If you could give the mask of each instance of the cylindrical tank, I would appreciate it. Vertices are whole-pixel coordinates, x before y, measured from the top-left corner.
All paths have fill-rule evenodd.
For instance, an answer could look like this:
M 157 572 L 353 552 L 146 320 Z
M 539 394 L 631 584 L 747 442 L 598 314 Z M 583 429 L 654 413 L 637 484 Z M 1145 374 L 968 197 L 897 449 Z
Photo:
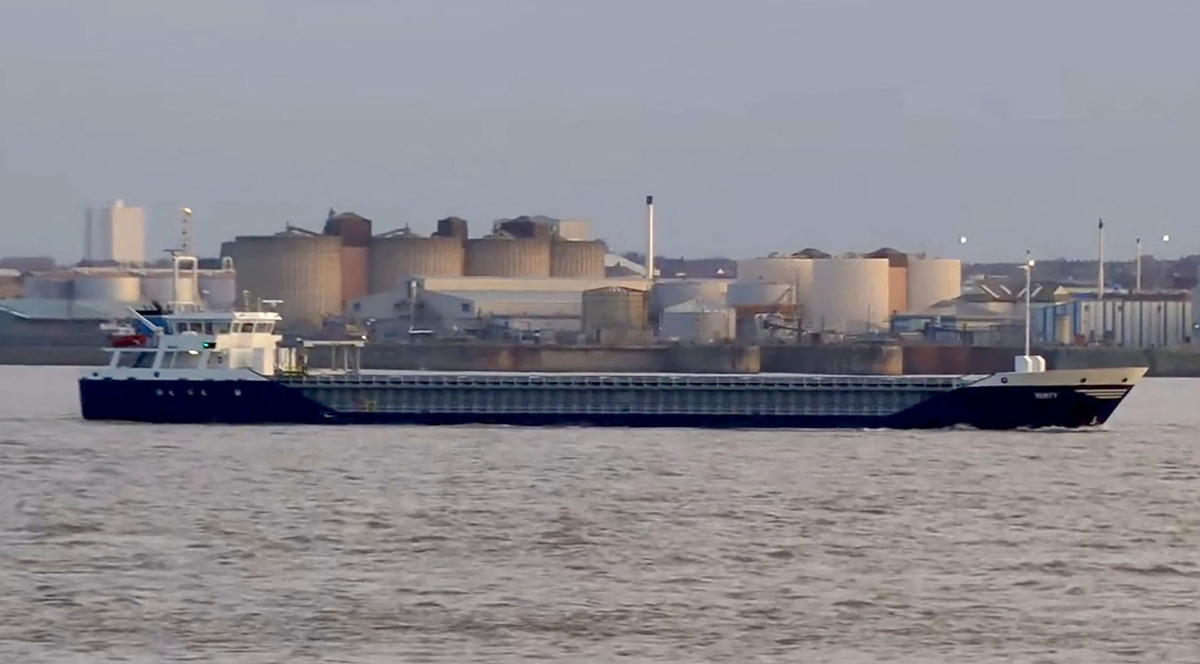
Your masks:
M 518 239 L 503 237 L 470 239 L 466 241 L 466 275 L 517 278 L 544 278 L 550 276 L 550 241 L 538 239 Z
M 412 235 L 398 235 L 384 238 L 377 237 L 373 239 L 370 247 L 368 291 L 372 294 L 389 292 L 399 287 L 402 282 L 412 277 L 456 277 L 464 275 L 464 247 L 461 239 L 454 237 L 423 237 Z
M 920 311 L 928 308 L 939 302 L 960 297 L 962 293 L 962 270 L 961 261 L 954 259 L 910 259 L 908 266 L 907 282 L 908 296 L 908 309 L 912 311 Z
M 889 313 L 889 264 L 886 258 L 830 258 L 815 261 L 813 268 L 813 306 L 806 311 L 803 322 L 804 328 L 848 334 L 861 334 L 886 329 Z
M 648 324 L 647 309 L 647 292 L 618 287 L 611 287 L 584 291 L 582 295 L 582 327 L 584 332 L 592 338 L 598 330 L 613 329 L 645 330 Z
M 605 257 L 608 252 L 606 244 L 602 241 L 583 241 L 557 240 L 551 243 L 551 258 L 550 277 L 603 279 L 605 275 Z
M 24 298 L 29 299 L 40 299 L 63 300 L 72 298 L 72 279 L 68 276 L 60 274 L 36 274 L 26 277 L 24 284 Z
M 147 271 L 141 280 L 141 301 L 146 302 L 157 302 L 164 305 L 170 302 L 195 302 L 198 295 L 197 286 L 189 274 L 180 274 L 177 293 L 173 272 L 165 269 L 156 269 Z
M 709 343 L 730 340 L 736 337 L 736 315 L 733 309 L 706 305 L 698 301 L 689 301 L 666 309 L 661 315 L 659 329 L 660 338 L 696 343 Z
M 785 308 L 793 305 L 793 285 L 786 283 L 752 282 L 740 282 L 729 283 L 726 300 L 729 307 L 744 307 L 767 308 L 774 307 Z
M 231 271 L 210 271 L 200 273 L 199 280 L 199 285 L 201 296 L 208 308 L 215 310 L 229 310 L 235 307 L 238 297 L 235 272 Z
M 668 308 L 688 301 L 695 300 L 707 305 L 722 307 L 726 305 L 726 295 L 729 282 L 724 280 L 710 279 L 682 279 L 678 280 L 658 280 L 653 284 L 651 311 L 655 314 L 659 314 Z
M 326 315 L 342 311 L 341 256 L 342 243 L 339 237 L 290 234 L 271 236 L 238 236 L 230 248 L 235 267 L 238 292 L 249 291 L 252 304 L 262 300 L 281 300 L 278 310 L 287 326 L 320 325 Z
M 128 274 L 80 274 L 75 276 L 73 282 L 74 299 L 97 300 L 128 303 L 138 303 L 141 298 L 141 280 L 136 276 Z
M 791 257 L 770 257 L 742 260 L 737 261 L 737 282 L 760 282 L 792 285 L 795 289 L 796 304 L 801 307 L 811 306 L 814 259 Z
M 1072 325 L 1073 321 L 1071 316 L 1063 313 L 1058 313 L 1055 318 L 1056 324 L 1055 337 L 1054 341 L 1059 344 L 1066 345 L 1072 345 L 1073 339 L 1073 332 Z

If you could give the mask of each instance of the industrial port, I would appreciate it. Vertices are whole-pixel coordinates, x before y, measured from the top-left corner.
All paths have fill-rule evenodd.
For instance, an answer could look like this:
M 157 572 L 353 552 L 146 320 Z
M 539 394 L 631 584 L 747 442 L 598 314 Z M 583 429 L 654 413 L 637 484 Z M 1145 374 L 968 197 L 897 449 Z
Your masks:
M 615 254 L 588 221 L 529 216 L 485 222 L 482 229 L 454 216 L 418 228 L 400 224 L 380 230 L 373 221 L 352 212 L 328 211 L 321 222 L 231 238 L 178 288 L 163 261 L 146 261 L 144 212 L 121 201 L 85 212 L 83 260 L 69 267 L 32 259 L 4 259 L 0 267 L 0 362 L 91 363 L 102 323 L 124 316 L 129 307 L 157 302 L 193 302 L 215 310 L 271 308 L 282 314 L 289 337 L 367 339 L 364 362 L 384 368 L 416 368 L 638 371 L 838 371 L 846 373 L 963 373 L 1003 369 L 1024 335 L 1025 292 L 1019 265 L 968 266 L 955 257 L 937 257 L 890 248 L 835 255 L 811 248 L 781 250 L 766 256 L 690 262 L 653 256 L 653 202 L 647 199 L 647 249 L 642 253 Z M 1197 360 L 1196 261 L 1148 262 L 1144 289 L 1140 255 L 1138 261 L 1091 261 L 1108 269 L 1108 278 L 1083 279 L 1064 262 L 1039 264 L 1030 294 L 1033 340 L 1053 365 L 1107 364 L 1132 353 L 1148 354 L 1158 374 L 1200 373 Z M 187 253 L 192 242 L 191 210 L 183 209 L 179 251 Z

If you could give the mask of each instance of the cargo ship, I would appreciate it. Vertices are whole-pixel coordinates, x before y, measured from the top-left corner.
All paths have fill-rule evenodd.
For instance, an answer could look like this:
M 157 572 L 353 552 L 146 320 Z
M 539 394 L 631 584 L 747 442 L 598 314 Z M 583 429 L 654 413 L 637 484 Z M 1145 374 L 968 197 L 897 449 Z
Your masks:
M 277 332 L 282 317 L 271 311 L 214 312 L 170 309 L 132 311 L 131 328 L 114 331 L 108 366 L 84 369 L 79 381 L 82 416 L 86 419 L 161 423 L 494 425 L 725 428 L 870 428 L 926 429 L 964 426 L 985 429 L 1102 426 L 1147 370 L 1143 367 L 1048 371 L 1042 358 L 1026 354 L 1015 359 L 1013 371 L 977 376 L 882 376 L 758 374 L 449 372 L 443 371 L 363 371 L 359 363 L 363 341 L 310 341 L 284 347 Z M 322 355 L 322 366 L 312 366 L 310 356 Z

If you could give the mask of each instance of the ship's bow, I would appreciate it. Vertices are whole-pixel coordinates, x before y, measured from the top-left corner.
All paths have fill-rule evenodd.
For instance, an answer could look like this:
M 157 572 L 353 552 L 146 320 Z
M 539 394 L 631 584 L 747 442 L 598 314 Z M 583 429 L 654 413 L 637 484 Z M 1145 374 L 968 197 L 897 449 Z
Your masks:
M 902 426 L 927 428 L 934 427 L 966 426 L 984 429 L 1044 428 L 1048 427 L 1077 428 L 1103 425 L 1148 370 L 1144 367 L 1057 370 L 1038 372 L 1005 372 L 986 376 L 937 397 L 899 414 Z

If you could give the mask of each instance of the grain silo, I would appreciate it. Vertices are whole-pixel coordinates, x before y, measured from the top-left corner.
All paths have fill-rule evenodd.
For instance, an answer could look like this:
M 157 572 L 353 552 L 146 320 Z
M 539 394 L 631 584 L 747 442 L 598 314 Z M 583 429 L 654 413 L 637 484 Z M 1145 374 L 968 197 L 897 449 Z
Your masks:
M 271 236 L 242 236 L 223 249 L 233 259 L 238 291 L 249 291 L 251 305 L 266 300 L 281 300 L 278 310 L 287 326 L 319 326 L 326 315 L 341 313 L 342 307 L 341 262 L 342 241 L 338 237 L 309 234 L 290 229 L 287 233 Z
M 141 299 L 141 279 L 133 274 L 117 272 L 90 272 L 78 273 L 73 278 L 73 295 L 74 299 L 99 300 L 127 303 L 138 303 Z
M 909 260 L 907 285 L 909 310 L 922 311 L 942 301 L 958 298 L 962 293 L 962 272 L 961 261 L 954 259 L 913 259 Z
M 879 258 L 888 260 L 889 266 L 889 285 L 888 314 L 908 312 L 911 308 L 908 302 L 908 269 L 909 259 L 908 255 L 893 248 L 885 247 L 865 255 L 864 258 Z
M 813 303 L 805 312 L 803 326 L 807 329 L 853 334 L 862 334 L 886 329 L 889 318 L 889 261 L 881 258 L 829 258 L 815 261 L 813 268 Z
M 607 245 L 602 241 L 570 240 L 555 239 L 551 244 L 551 260 L 550 277 L 601 279 L 605 277 L 605 258 L 608 252 Z
M 726 305 L 726 295 L 729 284 L 728 280 L 712 279 L 658 279 L 653 285 L 651 299 L 651 312 L 656 315 L 668 308 L 688 301 L 695 300 L 711 306 L 718 306 L 722 307 Z
M 395 234 L 373 238 L 370 249 L 369 290 L 372 295 L 393 291 L 404 281 L 412 277 L 458 277 L 463 275 L 464 265 L 464 247 L 461 239 L 456 237 L 423 237 L 415 235 Z
M 709 343 L 725 341 L 736 337 L 736 316 L 734 310 L 724 307 L 715 307 L 694 299 L 665 309 L 660 317 L 659 334 L 660 338 L 692 343 Z
M 478 276 L 516 278 L 545 278 L 550 276 L 550 241 L 542 239 L 522 239 L 504 236 L 494 236 L 484 238 L 468 239 L 465 244 L 465 276 Z
M 648 325 L 648 303 L 647 292 L 627 288 L 611 287 L 583 291 L 582 296 L 582 330 L 589 340 L 598 340 L 603 338 L 605 331 L 645 331 Z

